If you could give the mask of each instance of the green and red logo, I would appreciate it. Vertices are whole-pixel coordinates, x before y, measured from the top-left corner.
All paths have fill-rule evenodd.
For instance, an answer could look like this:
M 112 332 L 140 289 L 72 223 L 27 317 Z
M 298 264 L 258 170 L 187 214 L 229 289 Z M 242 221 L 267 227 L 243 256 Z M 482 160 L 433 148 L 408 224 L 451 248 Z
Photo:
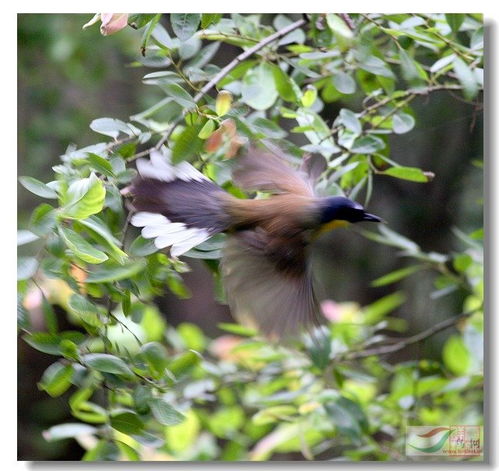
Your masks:
M 436 455 L 455 456 L 482 456 L 483 450 L 482 426 L 468 425 L 453 425 L 449 426 L 409 426 L 407 430 L 406 449 L 406 455 L 411 456 Z

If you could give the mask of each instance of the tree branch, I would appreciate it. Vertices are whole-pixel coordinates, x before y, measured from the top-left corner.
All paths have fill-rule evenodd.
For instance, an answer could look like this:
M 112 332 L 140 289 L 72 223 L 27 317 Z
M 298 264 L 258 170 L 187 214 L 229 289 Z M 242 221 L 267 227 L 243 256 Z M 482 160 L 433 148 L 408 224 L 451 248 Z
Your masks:
M 339 15 L 343 20 L 349 28 L 351 31 L 355 31 L 355 25 L 352 19 L 349 15 L 349 14 L 344 13 L 340 13 Z
M 193 100 L 197 103 L 221 80 L 231 72 L 236 66 L 269 44 L 283 37 L 302 26 L 307 22 L 303 19 L 297 21 L 266 37 L 256 44 L 239 55 L 223 68 L 207 83 L 203 87 L 195 96 Z M 158 149 L 166 142 L 182 119 L 182 117 L 179 117 L 173 122 L 171 127 L 161 140 L 156 144 L 155 148 Z
M 403 338 L 399 341 L 393 344 L 388 345 L 384 345 L 366 350 L 346 353 L 343 358 L 347 360 L 358 359 L 376 355 L 382 355 L 396 352 L 405 348 L 408 346 L 426 339 L 448 328 L 457 324 L 461 320 L 470 316 L 478 310 L 474 310 L 472 311 L 466 312 L 449 318 L 419 333 L 409 337 Z

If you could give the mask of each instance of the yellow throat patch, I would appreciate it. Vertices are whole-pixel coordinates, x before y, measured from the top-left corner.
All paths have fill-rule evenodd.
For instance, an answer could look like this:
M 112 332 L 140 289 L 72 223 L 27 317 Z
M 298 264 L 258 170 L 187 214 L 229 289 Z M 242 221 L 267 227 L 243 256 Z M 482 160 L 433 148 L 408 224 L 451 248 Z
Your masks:
M 343 227 L 347 227 L 350 223 L 348 221 L 340 220 L 332 220 L 322 225 L 318 230 L 316 236 L 317 237 L 327 232 L 329 232 L 335 229 Z

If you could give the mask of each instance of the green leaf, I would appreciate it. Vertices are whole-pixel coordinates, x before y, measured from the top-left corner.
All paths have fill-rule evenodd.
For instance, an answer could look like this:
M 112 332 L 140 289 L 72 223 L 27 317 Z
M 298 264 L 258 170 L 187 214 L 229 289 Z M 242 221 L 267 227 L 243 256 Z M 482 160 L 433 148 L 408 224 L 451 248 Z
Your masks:
M 143 77 L 143 83 L 150 85 L 164 85 L 172 83 L 178 83 L 183 81 L 182 77 L 176 73 L 171 71 L 160 71 L 154 72 L 147 74 Z M 138 116 L 147 117 L 153 113 L 143 112 Z M 168 100 L 164 103 L 167 104 Z
M 99 283 L 112 282 L 131 278 L 142 271 L 146 265 L 146 260 L 140 260 L 138 261 L 129 263 L 122 265 L 117 265 L 110 263 L 103 265 L 90 273 L 84 282 L 88 283 Z
M 43 432 L 43 436 L 45 440 L 49 441 L 54 441 L 81 436 L 87 435 L 91 435 L 96 434 L 97 430 L 96 428 L 90 425 L 82 423 L 65 423 L 54 426 Z
M 145 256 L 149 255 L 158 251 L 158 248 L 154 245 L 154 240 L 150 239 L 146 239 L 139 235 L 132 243 L 128 249 L 129 254 L 135 256 Z
M 154 398 L 149 401 L 149 405 L 154 416 L 159 423 L 163 425 L 175 425 L 181 423 L 185 420 L 185 416 L 179 412 L 166 402 L 162 399 L 158 398 Z
M 201 129 L 198 134 L 198 137 L 203 140 L 208 138 L 212 134 L 215 129 L 215 121 L 209 118 Z
M 101 211 L 103 207 L 106 193 L 103 183 L 93 172 L 89 178 L 81 179 L 74 182 L 70 185 L 65 194 L 63 200 L 64 205 L 61 209 L 61 216 L 74 219 L 85 219 L 92 215 Z
M 348 109 L 345 108 L 340 110 L 339 116 L 343 125 L 357 135 L 361 134 L 362 130 L 362 125 L 360 121 L 357 117 L 355 113 Z
M 344 72 L 340 71 L 333 75 L 332 82 L 334 86 L 340 93 L 345 94 L 351 94 L 355 93 L 356 87 L 356 83 L 352 76 Z
M 200 431 L 201 426 L 200 421 L 194 411 L 191 408 L 186 414 L 186 420 L 180 424 L 173 426 L 166 427 L 165 430 L 166 439 L 169 449 L 177 453 L 185 450 L 191 447 L 193 443 L 195 443 Z
M 60 345 L 61 355 L 65 358 L 72 361 L 79 361 L 79 353 L 77 345 L 73 342 L 69 340 L 65 339 L 60 342 Z
M 313 152 L 319 152 L 328 159 L 333 152 L 337 152 L 340 150 L 335 145 L 333 140 L 330 135 L 330 129 L 321 117 L 311 109 L 299 108 L 296 114 L 296 120 L 300 126 L 310 126 L 314 130 L 309 131 L 305 131 L 305 134 L 310 143 L 320 147 L 318 149 Z
M 127 135 L 133 135 L 132 131 L 133 127 L 118 119 L 104 117 L 93 120 L 90 124 L 90 129 L 98 133 L 117 139 L 121 131 L 122 132 Z
M 201 14 L 179 13 L 173 13 L 170 15 L 171 25 L 173 30 L 176 35 L 181 41 L 185 41 L 189 39 L 196 31 L 201 20 Z
M 120 410 L 111 412 L 110 417 L 110 423 L 111 427 L 125 434 L 129 435 L 134 434 L 141 433 L 145 425 L 137 414 L 131 411 L 125 410 Z
M 254 329 L 239 324 L 227 323 L 218 323 L 217 326 L 224 331 L 238 335 L 251 337 L 255 336 L 258 332 Z
M 88 324 L 94 326 L 99 326 L 103 323 L 100 321 L 99 314 L 100 312 L 97 306 L 85 297 L 79 294 L 75 293 L 70 298 L 68 305 L 71 310 L 83 321 Z
M 295 406 L 289 405 L 279 405 L 264 409 L 258 412 L 252 417 L 252 421 L 254 424 L 259 426 L 277 422 L 279 423 L 283 421 L 289 420 L 289 416 L 296 414 L 297 410 Z
M 307 85 L 304 92 L 302 97 L 301 100 L 302 105 L 306 108 L 308 108 L 312 106 L 317 98 L 317 89 L 312 85 Z
M 43 203 L 36 208 L 33 212 L 30 219 L 30 228 L 33 232 L 39 236 L 43 236 L 47 234 L 52 231 L 55 226 L 55 210 L 50 204 Z
M 127 460 L 132 461 L 141 461 L 140 455 L 139 454 L 134 448 L 127 444 L 123 442 L 116 440 L 115 443 L 121 452 L 126 458 Z
M 186 347 L 192 349 L 196 351 L 201 352 L 205 349 L 206 345 L 206 340 L 204 336 L 203 331 L 196 325 L 188 322 L 184 322 L 177 326 L 177 331 L 180 336 L 183 340 Z
M 230 83 L 241 78 L 248 70 L 255 66 L 257 60 L 247 60 L 242 62 L 238 65 L 226 76 L 222 79 L 220 81 L 218 85 L 219 88 L 223 88 Z
M 473 262 L 473 260 L 471 256 L 465 253 L 463 253 L 455 256 L 453 263 L 455 269 L 460 272 L 464 272 L 470 267 Z
M 93 153 L 88 153 L 87 159 L 90 164 L 92 168 L 100 173 L 112 178 L 116 177 L 115 176 L 112 166 L 109 161 L 105 159 L 105 158 Z
M 410 115 L 406 113 L 400 112 L 393 115 L 393 129 L 396 134 L 403 134 L 408 132 L 413 129 L 415 123 L 415 119 Z
M 116 461 L 119 459 L 120 455 L 118 446 L 113 442 L 106 439 L 101 439 L 94 447 L 89 449 L 82 457 L 82 461 Z
M 329 336 L 323 332 L 318 331 L 316 332 L 311 332 L 309 336 L 306 337 L 305 342 L 306 347 L 312 361 L 313 365 L 323 371 L 331 362 L 330 356 L 332 351 L 331 342 Z
M 457 376 L 462 376 L 467 373 L 471 365 L 471 360 L 469 351 L 463 341 L 462 337 L 453 334 L 445 343 L 442 352 L 443 360 L 445 365 L 451 372 Z
M 200 363 L 201 358 L 199 354 L 191 350 L 186 352 L 185 352 L 178 355 L 168 364 L 168 368 L 175 376 L 179 376 L 189 371 L 193 367 Z
M 455 58 L 455 54 L 450 54 L 446 56 L 439 59 L 431 66 L 430 71 L 432 73 L 434 73 L 453 63 L 453 62 Z
M 17 246 L 21 246 L 32 242 L 39 239 L 39 236 L 28 230 L 18 230 L 17 233 Z
M 60 362 L 56 362 L 49 366 L 44 372 L 40 382 L 38 385 L 40 389 L 45 391 L 52 397 L 57 397 L 64 393 L 71 385 L 71 381 L 73 374 L 73 369 L 72 365 L 64 365 Z
M 201 22 L 201 27 L 202 29 L 206 29 L 210 26 L 215 24 L 219 22 L 222 17 L 222 14 L 207 13 L 203 13 L 202 15 Z
M 265 62 L 261 62 L 258 66 L 251 69 L 244 76 L 241 88 L 241 97 L 242 101 L 257 110 L 265 110 L 271 107 L 277 98 L 278 94 L 274 80 L 273 69 L 270 65 Z
M 108 259 L 108 256 L 103 252 L 94 248 L 93 246 L 74 231 L 68 228 L 59 227 L 58 230 L 61 237 L 67 246 L 76 256 L 89 263 L 96 264 L 102 263 Z
M 128 22 L 130 25 L 134 25 L 135 28 L 140 29 L 150 22 L 158 16 L 160 16 L 160 14 L 134 14 L 129 16 Z
M 166 281 L 168 287 L 171 292 L 175 294 L 178 298 L 183 299 L 187 299 L 192 296 L 191 292 L 187 287 L 184 282 L 181 276 L 177 273 L 170 273 Z
M 44 198 L 53 199 L 57 199 L 57 195 L 56 191 L 40 181 L 32 177 L 24 176 L 19 178 L 19 182 L 20 182 L 22 186 L 32 193 L 36 195 Z
M 302 98 L 302 93 L 295 81 L 278 66 L 274 64 L 271 64 L 272 71 L 276 88 L 279 95 L 283 100 L 290 102 L 297 103 Z
M 257 117 L 246 124 L 250 124 L 251 129 L 252 128 L 258 133 L 262 134 L 264 138 L 271 138 L 278 139 L 286 137 L 286 132 L 282 129 L 273 121 L 261 117 Z
M 178 48 L 178 41 L 172 39 L 166 30 L 159 22 L 157 24 L 156 22 L 151 24 L 150 29 L 146 32 L 144 37 L 143 46 L 147 40 L 147 35 L 152 36 L 157 44 L 163 49 L 169 50 Z M 167 60 L 167 64 L 171 63 Z
M 145 344 L 141 348 L 141 353 L 149 367 L 157 378 L 163 375 L 168 362 L 167 356 L 167 352 L 164 346 L 157 342 L 150 342 Z
M 418 85 L 422 82 L 427 79 L 426 74 L 419 64 L 417 64 L 415 60 L 410 57 L 404 49 L 399 49 L 399 56 L 401 64 L 401 70 L 403 78 L 412 85 Z
M 416 243 L 409 239 L 388 228 L 386 225 L 379 225 L 378 228 L 380 232 L 385 238 L 385 243 L 398 247 L 405 250 L 410 253 L 416 253 L 420 251 L 419 247 Z
M 172 163 L 175 164 L 185 160 L 190 161 L 195 160 L 196 156 L 203 148 L 203 140 L 197 137 L 202 126 L 198 125 L 188 126 L 176 137 L 176 140 L 172 150 Z
M 401 280 L 422 269 L 425 268 L 424 265 L 415 265 L 397 270 L 396 270 L 388 274 L 378 278 L 371 282 L 371 286 L 378 287 L 388 285 Z
M 385 148 L 385 144 L 383 140 L 376 136 L 371 135 L 367 135 L 356 138 L 351 148 L 353 152 L 361 154 L 371 154 Z
M 368 429 L 367 418 L 359 405 L 351 400 L 341 396 L 339 399 L 333 402 L 326 403 L 325 406 L 327 413 L 338 432 L 338 435 L 342 437 L 348 437 L 356 443 L 359 444 L 363 433 L 367 433 Z
M 188 67 L 190 69 L 198 68 L 201 69 L 207 64 L 208 64 L 215 55 L 220 47 L 221 43 L 215 41 L 200 50 L 198 54 L 189 62 Z
M 421 169 L 413 167 L 401 167 L 392 167 L 380 173 L 384 175 L 388 175 L 397 178 L 411 181 L 424 183 L 429 181 L 428 177 Z
M 363 319 L 365 324 L 376 324 L 381 320 L 389 313 L 398 307 L 406 301 L 406 298 L 403 292 L 399 291 L 383 297 L 367 306 L 363 310 Z
M 17 262 L 17 279 L 18 281 L 22 280 L 26 280 L 32 277 L 36 273 L 39 264 L 37 259 L 34 257 L 18 257 Z
M 81 400 L 72 408 L 71 412 L 73 416 L 81 420 L 89 423 L 102 424 L 108 422 L 108 414 L 106 410 L 102 407 L 94 403 L 85 400 Z
M 161 14 L 153 14 L 149 15 L 150 19 L 149 23 L 145 31 L 144 30 L 141 46 L 141 50 L 143 54 L 144 54 L 149 43 L 150 39 L 158 24 L 161 18 Z M 167 34 L 166 32 L 165 30 L 165 34 Z M 160 45 L 161 48 L 161 42 Z
M 23 340 L 32 347 L 41 352 L 53 355 L 61 355 L 62 353 L 60 345 L 64 340 L 69 340 L 77 344 L 81 343 L 85 340 L 85 336 L 81 332 L 73 331 L 68 331 L 57 334 L 42 332 L 37 332 L 23 336 Z
M 389 66 L 386 62 L 379 58 L 375 56 L 368 54 L 363 54 L 357 53 L 357 59 L 359 62 L 359 67 L 362 69 L 375 75 L 379 75 L 387 78 L 394 79 L 395 77 Z
M 82 356 L 82 362 L 88 366 L 100 372 L 111 373 L 129 378 L 133 378 L 134 374 L 125 362 L 121 359 L 113 355 L 100 353 L 93 353 Z
M 176 83 L 169 83 L 162 85 L 162 88 L 167 94 L 173 98 L 173 100 L 181 106 L 188 109 L 193 108 L 195 105 L 194 99 L 192 97 L 186 90 Z
M 119 263 L 123 264 L 128 257 L 126 253 L 122 251 L 119 247 L 122 243 L 115 237 L 114 237 L 107 225 L 100 219 L 96 216 L 92 216 L 89 218 L 77 222 L 86 228 L 92 237 L 99 243 L 107 247 L 110 253 Z
M 52 306 L 48 301 L 44 294 L 42 296 L 42 310 L 44 321 L 46 327 L 49 332 L 54 334 L 58 331 L 58 326 L 57 317 Z
M 351 40 L 353 37 L 353 33 L 342 18 L 336 14 L 327 14 L 326 17 L 329 28 L 338 36 L 347 40 Z
M 459 57 L 455 57 L 453 63 L 453 67 L 459 82 L 463 88 L 463 94 L 468 100 L 472 100 L 477 94 L 479 90 L 479 86 L 477 82 L 474 74 L 470 67 Z
M 445 14 L 445 18 L 453 33 L 456 34 L 459 30 L 461 26 L 465 19 L 465 14 L 449 13 L 451 14 Z

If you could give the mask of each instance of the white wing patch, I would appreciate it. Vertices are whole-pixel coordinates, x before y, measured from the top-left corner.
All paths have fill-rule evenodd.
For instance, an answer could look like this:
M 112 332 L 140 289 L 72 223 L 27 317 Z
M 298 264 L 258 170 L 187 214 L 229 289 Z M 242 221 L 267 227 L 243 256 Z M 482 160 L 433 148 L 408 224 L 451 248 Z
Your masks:
M 148 212 L 137 212 L 131 219 L 131 224 L 137 227 L 142 227 L 142 236 L 149 239 L 154 238 L 154 244 L 159 249 L 171 246 L 170 252 L 172 256 L 177 257 L 183 254 L 207 239 L 211 236 L 208 230 L 200 228 L 188 228 L 184 223 L 172 222 L 167 218 L 161 214 Z
M 157 150 L 153 150 L 150 154 L 150 160 L 144 159 L 138 159 L 136 164 L 138 172 L 142 177 L 155 179 L 161 181 L 170 182 L 179 179 L 185 181 L 197 181 L 208 180 L 205 176 L 190 164 L 184 161 L 174 167 L 170 162 L 168 156 Z

